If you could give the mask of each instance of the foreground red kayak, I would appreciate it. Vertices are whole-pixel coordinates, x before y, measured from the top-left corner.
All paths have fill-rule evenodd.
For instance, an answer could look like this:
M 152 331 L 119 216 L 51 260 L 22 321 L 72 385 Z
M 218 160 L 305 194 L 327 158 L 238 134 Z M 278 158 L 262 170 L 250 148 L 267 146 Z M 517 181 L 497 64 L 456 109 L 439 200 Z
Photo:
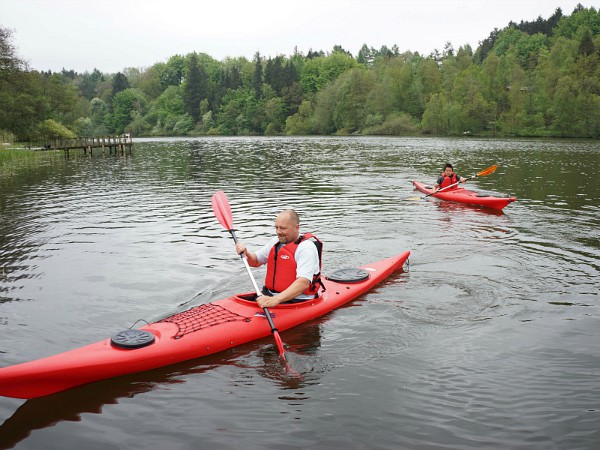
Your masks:
M 450 201 L 467 204 L 476 205 L 492 208 L 497 210 L 501 210 L 506 206 L 517 199 L 513 197 L 495 197 L 482 194 L 462 188 L 457 188 L 432 194 L 432 187 L 420 182 L 413 181 L 413 186 L 418 190 L 441 200 Z
M 45 358 L 0 369 L 0 395 L 25 399 L 43 396 L 95 381 L 148 370 L 212 354 L 270 335 L 271 330 L 263 311 L 252 299 L 255 294 L 242 294 L 195 307 L 135 330 L 125 330 L 97 343 Z M 273 322 L 282 331 L 327 313 L 357 297 L 402 268 L 411 253 L 407 251 L 399 255 L 355 269 L 342 269 L 323 279 L 326 290 L 319 298 L 300 303 L 279 305 L 270 309 Z

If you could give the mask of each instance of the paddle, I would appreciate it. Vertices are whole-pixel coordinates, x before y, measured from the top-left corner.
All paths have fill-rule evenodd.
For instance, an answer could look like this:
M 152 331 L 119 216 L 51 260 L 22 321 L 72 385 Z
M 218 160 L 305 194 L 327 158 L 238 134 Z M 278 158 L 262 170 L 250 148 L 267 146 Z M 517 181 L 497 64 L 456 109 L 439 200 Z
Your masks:
M 466 178 L 466 180 L 473 178 L 490 175 L 491 174 L 495 172 L 497 168 L 497 165 L 493 165 L 485 169 L 470 177 Z M 421 197 L 421 199 L 424 199 L 430 196 L 455 186 L 459 184 L 461 182 L 459 181 L 436 191 Z
M 217 191 L 212 198 L 212 207 L 215 215 L 220 224 L 231 234 L 235 244 L 238 242 L 233 225 L 233 219 L 231 209 L 227 197 L 223 191 Z M 284 346 L 277 329 L 274 324 L 268 308 L 264 307 L 263 310 L 270 327 L 281 356 L 284 361 L 286 360 Z M 244 254 L 239 254 L 245 266 L 247 272 L 251 280 L 257 296 L 261 296 L 261 293 Z

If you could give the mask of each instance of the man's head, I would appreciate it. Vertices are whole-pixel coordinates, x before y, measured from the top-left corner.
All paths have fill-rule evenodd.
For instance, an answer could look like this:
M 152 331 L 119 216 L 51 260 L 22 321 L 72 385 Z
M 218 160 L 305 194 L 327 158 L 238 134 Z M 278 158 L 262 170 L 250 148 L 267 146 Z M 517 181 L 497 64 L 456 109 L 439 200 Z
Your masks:
M 299 230 L 300 220 L 298 214 L 292 209 L 287 209 L 280 212 L 275 219 L 275 230 L 281 244 L 285 244 L 296 241 L 299 236 Z

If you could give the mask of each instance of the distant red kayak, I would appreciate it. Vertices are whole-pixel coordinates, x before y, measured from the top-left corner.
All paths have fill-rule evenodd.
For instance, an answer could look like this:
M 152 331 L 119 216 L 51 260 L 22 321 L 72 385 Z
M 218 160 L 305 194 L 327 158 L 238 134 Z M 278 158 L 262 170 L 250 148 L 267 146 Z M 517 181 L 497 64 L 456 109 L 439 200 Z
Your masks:
M 485 195 L 460 187 L 436 193 L 430 196 L 442 200 L 487 207 L 498 210 L 502 210 L 506 206 L 517 199 L 513 197 L 498 197 Z M 426 194 L 431 194 L 432 190 L 432 187 L 420 182 L 413 181 L 413 184 L 416 189 Z
M 194 307 L 138 329 L 125 330 L 99 342 L 52 356 L 0 369 L 0 395 L 25 399 L 44 396 L 96 381 L 128 374 L 140 372 L 216 353 L 270 335 L 271 330 L 262 310 L 252 298 L 254 294 L 241 294 Z M 411 252 L 407 251 L 399 255 L 357 268 L 339 270 L 322 279 L 326 289 L 319 298 L 299 303 L 283 304 L 270 308 L 272 318 L 280 332 L 332 311 L 370 289 L 403 267 Z

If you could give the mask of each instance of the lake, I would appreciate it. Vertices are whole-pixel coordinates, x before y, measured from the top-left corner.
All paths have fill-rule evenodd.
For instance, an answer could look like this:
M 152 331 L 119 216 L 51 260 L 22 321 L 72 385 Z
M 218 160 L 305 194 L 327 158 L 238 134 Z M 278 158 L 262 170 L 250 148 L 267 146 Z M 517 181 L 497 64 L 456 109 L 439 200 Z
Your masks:
M 217 223 L 210 205 L 214 191 L 225 190 L 231 205 L 238 238 L 255 250 L 273 236 L 273 218 L 283 207 L 295 207 L 302 219 L 301 230 L 315 233 L 324 243 L 323 273 L 361 265 L 411 250 L 409 270 L 395 274 L 373 290 L 327 315 L 282 333 L 292 367 L 302 378 L 288 376 L 271 337 L 211 356 L 147 372 L 99 382 L 38 399 L 26 400 L 0 397 L 0 448 L 39 449 L 89 448 L 332 449 L 463 449 L 467 448 L 592 449 L 600 448 L 600 193 L 596 181 L 600 167 L 599 141 L 343 137 L 206 138 L 135 139 L 132 154 L 77 155 L 24 169 L 0 180 L 0 368 L 96 342 L 122 330 L 253 288 L 227 232 Z M 412 179 L 433 183 L 447 161 L 465 178 L 497 163 L 496 173 L 469 181 L 465 186 L 484 193 L 518 197 L 501 212 L 422 197 L 411 185 Z M 260 284 L 265 270 L 253 269 Z

